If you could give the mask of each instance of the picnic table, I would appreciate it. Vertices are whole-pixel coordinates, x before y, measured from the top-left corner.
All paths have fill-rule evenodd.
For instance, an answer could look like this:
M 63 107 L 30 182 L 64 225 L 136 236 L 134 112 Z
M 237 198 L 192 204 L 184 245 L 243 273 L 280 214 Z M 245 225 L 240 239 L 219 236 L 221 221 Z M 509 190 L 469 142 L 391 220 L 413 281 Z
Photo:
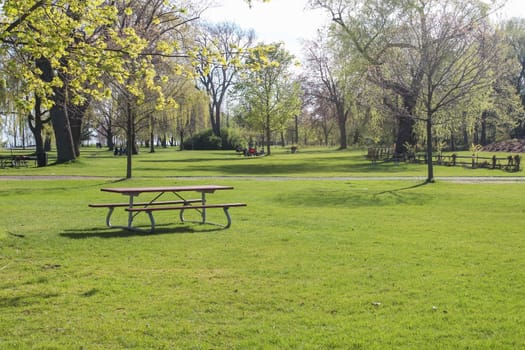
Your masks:
M 118 203 L 107 203 L 89 204 L 90 207 L 97 208 L 107 208 L 106 225 L 109 227 L 117 227 L 137 231 L 144 231 L 133 225 L 134 218 L 141 213 L 147 213 L 150 221 L 150 233 L 155 231 L 155 220 L 153 214 L 156 211 L 179 211 L 179 217 L 181 222 L 188 222 L 184 217 L 184 210 L 195 210 L 199 212 L 201 220 L 198 223 L 220 225 L 207 221 L 206 209 L 218 208 L 222 208 L 225 214 L 227 223 L 222 227 L 227 228 L 231 226 L 231 218 L 228 208 L 246 206 L 246 203 L 208 203 L 207 195 L 222 190 L 232 190 L 233 186 L 205 185 L 193 185 L 190 186 L 137 187 L 102 188 L 100 191 L 119 194 L 129 197 L 126 202 Z M 127 226 L 114 226 L 111 222 L 111 216 L 116 208 L 123 208 L 127 213 Z M 147 200 L 138 202 L 134 200 L 141 195 L 150 195 Z M 200 194 L 195 198 L 187 198 L 192 193 Z M 172 196 L 167 200 L 165 200 L 167 196 Z
M 4 168 L 11 167 L 15 168 L 24 167 L 28 167 L 28 165 L 30 161 L 35 161 L 35 163 L 37 159 L 35 156 L 29 155 L 9 155 L 7 156 L 0 156 L 0 168 Z

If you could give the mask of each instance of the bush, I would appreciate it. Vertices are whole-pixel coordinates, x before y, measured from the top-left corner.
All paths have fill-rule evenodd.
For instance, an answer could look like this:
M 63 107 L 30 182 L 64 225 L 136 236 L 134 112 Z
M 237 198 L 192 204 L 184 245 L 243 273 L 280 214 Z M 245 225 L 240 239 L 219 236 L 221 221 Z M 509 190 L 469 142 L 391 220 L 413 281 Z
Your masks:
M 184 149 L 192 150 L 234 150 L 238 148 L 246 147 L 247 142 L 246 141 L 239 132 L 233 129 L 222 129 L 220 137 L 214 135 L 211 129 L 200 132 L 184 142 Z
M 248 144 L 247 140 L 242 136 L 238 129 L 225 129 L 221 130 L 222 144 L 223 150 L 234 150 L 239 149 L 246 148 Z

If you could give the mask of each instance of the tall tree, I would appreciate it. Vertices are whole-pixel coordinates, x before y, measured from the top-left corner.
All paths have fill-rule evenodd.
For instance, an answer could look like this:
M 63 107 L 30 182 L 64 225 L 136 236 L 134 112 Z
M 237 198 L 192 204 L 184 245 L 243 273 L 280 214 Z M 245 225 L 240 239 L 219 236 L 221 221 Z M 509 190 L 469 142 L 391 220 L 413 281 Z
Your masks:
M 417 27 L 422 36 L 423 45 L 419 49 L 423 68 L 424 76 L 421 94 L 422 116 L 426 126 L 427 176 L 427 182 L 433 182 L 434 178 L 432 157 L 433 147 L 433 127 L 440 113 L 472 95 L 477 91 L 488 88 L 492 78 L 490 73 L 497 57 L 497 48 L 494 36 L 489 31 L 489 25 L 485 22 L 486 16 L 485 8 L 479 4 L 457 2 L 437 4 L 430 2 L 418 8 L 419 17 Z
M 16 53 L 16 59 L 11 60 L 2 73 L 13 76 L 24 82 L 25 87 L 17 99 L 17 103 L 26 111 L 30 111 L 36 104 L 37 99 L 44 110 L 49 110 L 55 133 L 58 162 L 75 159 L 77 151 L 73 135 L 80 135 L 71 131 L 79 124 L 75 121 L 76 113 L 85 111 L 82 107 L 68 114 L 67 107 L 74 104 L 80 106 L 86 103 L 88 95 L 99 92 L 101 79 L 107 68 L 114 64 L 115 52 L 110 50 L 104 50 L 105 36 L 100 36 L 100 30 L 114 21 L 114 7 L 93 0 L 81 1 L 6 1 L 2 3 L 4 18 L 0 32 L 1 53 Z
M 249 57 L 249 50 L 254 44 L 255 35 L 253 30 L 243 30 L 236 24 L 227 22 L 216 24 L 206 24 L 202 26 L 201 33 L 197 36 L 198 51 L 193 54 L 195 67 L 198 79 L 199 85 L 205 90 L 209 97 L 209 115 L 213 132 L 216 136 L 220 136 L 222 107 L 228 92 L 239 72 L 243 63 Z
M 404 153 L 406 144 L 416 144 L 414 129 L 415 121 L 412 117 L 416 109 L 418 97 L 422 87 L 423 72 L 416 62 L 412 62 L 401 75 L 391 76 L 388 71 L 393 71 L 386 65 L 395 61 L 393 52 L 403 48 L 412 47 L 418 40 L 406 30 L 406 24 L 412 22 L 414 1 L 408 0 L 403 1 L 387 0 L 311 0 L 312 6 L 327 9 L 336 25 L 333 29 L 338 33 L 340 41 L 349 42 L 361 56 L 371 66 L 369 79 L 380 86 L 394 93 L 401 98 L 401 107 L 390 111 L 398 122 L 398 131 L 396 143 L 396 150 Z M 407 64 L 404 62 L 399 65 Z
M 513 54 L 516 61 L 519 65 L 519 73 L 513 78 L 516 91 L 520 95 L 522 107 L 525 108 L 525 18 L 514 18 L 504 23 L 504 32 L 507 40 L 511 48 L 511 53 Z M 514 135 L 520 137 L 525 137 L 525 116 L 523 112 L 522 115 L 514 132 Z
M 340 149 L 346 149 L 348 145 L 347 125 L 350 117 L 355 106 L 357 94 L 363 84 L 364 72 L 360 69 L 358 60 L 349 60 L 350 54 L 342 45 L 334 44 L 329 42 L 327 33 L 319 32 L 315 41 L 308 42 L 305 48 L 306 56 L 306 65 L 307 71 L 305 79 L 308 81 L 307 86 L 307 91 L 322 105 L 322 100 L 326 100 L 331 106 L 328 110 L 333 112 L 338 125 Z
M 118 20 L 109 31 L 117 33 L 110 44 L 120 47 L 120 42 L 132 36 L 137 45 L 123 53 L 121 76 L 110 79 L 111 84 L 119 93 L 126 118 L 125 128 L 126 132 L 127 167 L 126 178 L 132 178 L 132 155 L 136 149 L 135 136 L 141 121 L 137 119 L 141 110 L 151 104 L 150 99 L 155 101 L 156 108 L 161 109 L 166 106 L 174 103 L 173 96 L 166 96 L 163 86 L 169 80 L 167 75 L 160 75 L 159 72 L 166 67 L 165 60 L 170 60 L 171 74 L 180 75 L 188 71 L 186 62 L 176 60 L 185 57 L 183 42 L 188 31 L 188 24 L 198 18 L 200 10 L 192 8 L 189 2 L 184 7 L 182 3 L 175 4 L 161 0 L 150 1 L 140 0 L 135 2 L 117 1 L 116 6 L 118 12 L 117 16 Z M 144 119 L 149 120 L 147 112 Z
M 245 123 L 249 125 L 263 133 L 267 156 L 271 154 L 272 131 L 282 131 L 290 120 L 300 112 L 302 105 L 300 83 L 291 79 L 291 67 L 294 57 L 279 44 L 274 44 L 274 50 L 267 55 L 263 54 L 254 60 L 261 60 L 260 64 L 253 61 L 254 65 L 258 65 L 262 68 L 248 72 L 236 86 L 236 95 L 239 99 L 241 114 L 245 118 Z
M 427 182 L 434 181 L 432 158 L 432 135 L 433 119 L 439 112 L 465 98 L 477 87 L 486 85 L 488 80 L 483 81 L 494 58 L 493 43 L 486 33 L 486 19 L 488 15 L 488 5 L 480 1 L 442 0 L 367 0 L 312 0 L 312 4 L 328 10 L 340 31 L 341 39 L 350 42 L 354 47 L 369 63 L 369 79 L 390 93 L 385 95 L 384 102 L 399 121 L 399 126 L 396 147 L 397 152 L 404 152 L 408 144 L 415 144 L 414 126 L 417 120 L 425 121 L 428 167 Z

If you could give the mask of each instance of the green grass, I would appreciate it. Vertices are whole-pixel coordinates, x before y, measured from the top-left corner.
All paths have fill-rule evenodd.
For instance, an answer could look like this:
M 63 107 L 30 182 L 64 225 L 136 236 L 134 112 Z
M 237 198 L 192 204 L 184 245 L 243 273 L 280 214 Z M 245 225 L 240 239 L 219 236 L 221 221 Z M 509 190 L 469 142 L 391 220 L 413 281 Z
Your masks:
M 353 153 L 315 150 L 295 155 L 283 153 L 264 159 L 240 159 L 225 153 L 195 153 L 175 152 L 170 163 L 171 153 L 143 154 L 136 161 L 138 179 L 128 180 L 126 186 L 211 183 L 236 186 L 234 191 L 220 191 L 209 198 L 218 201 L 245 201 L 248 208 L 231 208 L 233 223 L 228 231 L 195 224 L 177 224 L 171 212 L 155 215 L 160 228 L 156 234 L 140 234 L 104 227 L 105 210 L 87 208 L 88 202 L 115 201 L 115 195 L 98 191 L 102 187 L 123 185 L 116 179 L 2 180 L 0 184 L 0 349 L 482 349 L 515 349 L 525 347 L 525 302 L 522 285 L 525 279 L 523 228 L 525 184 L 472 184 L 441 182 L 423 186 L 420 181 L 378 181 L 235 178 L 230 175 L 332 177 L 342 174 L 424 176 L 424 166 L 379 164 L 375 167 L 355 159 L 356 164 L 362 163 L 362 172 L 354 172 L 343 160 L 358 156 Z M 55 167 L 55 173 L 119 176 L 120 168 L 109 166 L 120 161 L 96 156 L 73 164 Z M 6 174 L 48 174 L 49 169 L 7 169 Z M 212 178 L 171 178 L 184 175 L 216 176 Z M 437 176 L 453 171 L 449 168 L 436 168 Z M 236 171 L 227 170 L 230 162 Z
M 139 177 L 194 176 L 252 176 L 331 177 L 362 176 L 426 176 L 426 166 L 406 163 L 380 162 L 374 165 L 365 158 L 366 150 L 331 150 L 323 148 L 305 148 L 292 155 L 287 148 L 274 147 L 270 157 L 244 157 L 232 151 L 216 151 L 212 152 L 200 151 L 177 151 L 173 148 L 159 149 L 153 154 L 143 149 L 139 155 L 133 158 L 133 176 Z M 75 163 L 39 168 L 34 167 L 15 169 L 0 169 L 0 175 L 92 175 L 118 177 L 124 177 L 126 173 L 126 157 L 114 155 L 109 151 L 88 147 L 82 149 L 82 155 Z M 435 166 L 434 172 L 437 177 L 450 176 L 523 176 L 523 171 L 515 173 L 500 170 L 478 169 L 471 169 L 460 167 Z M 54 157 L 52 153 L 49 158 L 54 162 Z M 498 156 L 505 157 L 506 153 Z

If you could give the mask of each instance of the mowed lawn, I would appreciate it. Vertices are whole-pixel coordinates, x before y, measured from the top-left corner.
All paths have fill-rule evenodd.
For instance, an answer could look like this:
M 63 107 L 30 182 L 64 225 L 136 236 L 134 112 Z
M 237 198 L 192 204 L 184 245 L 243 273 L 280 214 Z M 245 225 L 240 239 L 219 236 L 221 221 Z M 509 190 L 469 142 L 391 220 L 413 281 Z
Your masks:
M 296 156 L 285 153 L 263 159 L 242 159 L 222 153 L 191 153 L 171 155 L 141 155 L 136 161 L 136 179 L 123 181 L 103 176 L 117 176 L 121 169 L 108 166 L 121 161 L 96 155 L 74 164 L 38 169 L 2 169 L 0 175 L 70 174 L 102 176 L 96 179 L 0 180 L 0 349 L 517 349 L 525 347 L 525 246 L 523 237 L 525 212 L 525 183 L 467 183 L 441 182 L 423 186 L 421 180 L 356 180 L 335 178 L 352 171 L 352 161 L 346 164 L 342 153 L 320 151 Z M 227 231 L 204 225 L 178 223 L 176 213 L 156 213 L 159 230 L 154 234 L 140 234 L 104 227 L 105 209 L 87 208 L 88 203 L 119 200 L 117 195 L 99 192 L 101 187 L 205 184 L 233 185 L 235 189 L 210 195 L 210 201 L 245 201 L 249 207 L 231 209 L 233 224 Z M 402 165 L 371 165 L 355 161 L 361 175 L 425 176 L 425 166 Z M 282 179 L 288 173 L 274 168 L 287 159 L 304 167 L 287 169 L 294 179 Z M 476 175 L 488 172 L 436 167 L 436 175 L 466 172 Z M 217 222 L 223 219 L 220 211 L 210 213 Z M 151 171 L 140 168 L 150 163 L 156 164 Z M 114 220 L 126 220 L 122 212 Z M 490 175 L 508 175 L 499 171 Z

